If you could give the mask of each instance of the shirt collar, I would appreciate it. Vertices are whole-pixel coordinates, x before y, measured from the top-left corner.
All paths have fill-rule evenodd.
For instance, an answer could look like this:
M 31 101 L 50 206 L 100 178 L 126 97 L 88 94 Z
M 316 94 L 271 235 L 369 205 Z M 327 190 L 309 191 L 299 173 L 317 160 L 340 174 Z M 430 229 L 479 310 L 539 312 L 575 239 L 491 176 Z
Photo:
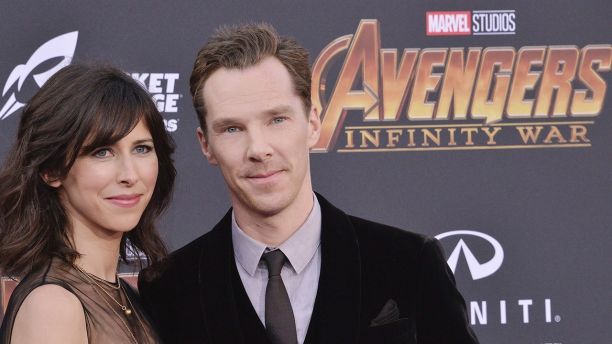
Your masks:
M 300 274 L 313 257 L 319 247 L 321 230 L 321 210 L 317 198 L 313 194 L 313 207 L 309 215 L 305 221 L 295 233 L 278 247 L 285 255 L 296 273 Z M 266 250 L 266 245 L 246 235 L 238 225 L 232 211 L 232 238 L 235 257 L 238 262 L 250 276 L 254 276 L 262 255 Z

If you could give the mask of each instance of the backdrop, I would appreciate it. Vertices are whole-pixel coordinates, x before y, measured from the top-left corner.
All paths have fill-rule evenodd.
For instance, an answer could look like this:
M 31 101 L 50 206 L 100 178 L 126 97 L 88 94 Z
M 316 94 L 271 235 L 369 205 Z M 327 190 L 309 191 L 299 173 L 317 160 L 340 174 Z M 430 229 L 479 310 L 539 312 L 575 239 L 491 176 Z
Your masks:
M 166 241 L 173 250 L 210 230 L 230 205 L 220 172 L 208 165 L 201 154 L 195 137 L 197 123 L 188 88 L 188 79 L 196 52 L 218 25 L 248 21 L 269 21 L 283 34 L 293 36 L 310 50 L 313 67 L 313 99 L 323 118 L 323 135 L 311 157 L 315 189 L 345 211 L 359 216 L 440 238 L 459 287 L 465 297 L 471 322 L 482 343 L 506 344 L 579 343 L 609 343 L 612 336 L 612 278 L 610 274 L 612 237 L 612 150 L 612 107 L 609 102 L 612 54 L 612 7 L 609 1 L 467 1 L 417 0 L 357 1 L 272 1 L 242 2 L 226 1 L 53 1 L 4 1 L 0 8 L 0 158 L 11 159 L 6 153 L 13 140 L 23 105 L 57 69 L 73 61 L 113 62 L 141 82 L 154 96 L 178 147 L 175 158 L 179 175 L 174 202 L 159 226 Z M 12 284 L 5 281 L 2 285 L 4 304 Z

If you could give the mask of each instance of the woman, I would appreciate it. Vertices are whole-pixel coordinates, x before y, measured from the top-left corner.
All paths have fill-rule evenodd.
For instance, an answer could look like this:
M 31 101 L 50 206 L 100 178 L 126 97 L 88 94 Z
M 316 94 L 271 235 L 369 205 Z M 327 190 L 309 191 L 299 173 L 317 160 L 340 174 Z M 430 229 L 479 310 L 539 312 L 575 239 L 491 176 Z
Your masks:
M 166 254 L 166 250 L 154 227 L 154 221 L 168 204 L 176 173 L 171 158 L 174 147 L 172 140 L 166 134 L 163 121 L 149 94 L 128 75 L 114 68 L 70 65 L 50 78 L 24 109 L 15 144 L 7 156 L 0 175 L 0 270 L 9 276 L 23 277 L 11 297 L 0 333 L 0 343 L 154 343 L 158 340 L 134 293 L 125 282 L 117 278 L 118 257 L 125 260 L 130 250 L 136 249 L 146 255 L 150 264 L 158 261 Z

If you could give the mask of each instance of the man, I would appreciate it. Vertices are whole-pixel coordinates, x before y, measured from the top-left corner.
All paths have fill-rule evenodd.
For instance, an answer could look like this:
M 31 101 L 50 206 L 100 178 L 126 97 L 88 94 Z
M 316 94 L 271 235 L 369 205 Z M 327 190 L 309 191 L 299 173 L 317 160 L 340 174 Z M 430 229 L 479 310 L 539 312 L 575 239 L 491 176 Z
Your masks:
M 412 233 L 347 215 L 312 191 L 308 150 L 318 141 L 321 123 L 310 101 L 310 76 L 307 51 L 292 39 L 280 38 L 270 25 L 260 24 L 220 29 L 199 52 L 190 81 L 194 104 L 201 125 L 197 132 L 203 153 L 211 164 L 219 167 L 229 190 L 232 208 L 213 230 L 173 253 L 159 269 L 157 277 L 144 278 L 153 268 L 140 275 L 141 295 L 163 338 L 170 343 L 429 343 L 433 344 L 478 343 L 467 323 L 464 301 L 458 291 L 437 241 Z

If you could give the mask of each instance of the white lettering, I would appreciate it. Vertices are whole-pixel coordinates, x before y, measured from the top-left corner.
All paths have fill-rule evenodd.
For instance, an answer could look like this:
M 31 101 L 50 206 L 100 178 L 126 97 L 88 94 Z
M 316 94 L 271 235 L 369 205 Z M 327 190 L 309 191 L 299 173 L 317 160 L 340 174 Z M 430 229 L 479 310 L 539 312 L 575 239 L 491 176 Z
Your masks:
M 454 21 L 454 17 L 449 15 L 446 15 L 445 18 L 445 25 L 444 32 L 450 32 Z
M 179 98 L 179 94 L 167 94 L 166 97 L 165 103 L 164 112 L 169 113 L 174 113 L 178 112 L 177 102 Z
M 516 29 L 515 16 L 516 18 L 515 13 L 510 13 L 508 16 L 508 31 L 513 32 L 515 32 Z
M 516 24 L 515 19 L 517 15 L 513 12 L 503 11 L 498 13 L 492 12 L 481 13 L 475 11 L 472 15 L 472 29 L 475 34 L 484 33 L 513 33 L 516 29 Z
M 167 119 L 169 120 L 164 119 L 163 121 L 164 121 L 166 131 L 171 132 L 175 132 L 178 128 L 178 119 Z
M 504 300 L 500 300 L 500 323 L 502 324 L 506 324 L 507 322 L 506 302 L 505 300 Z
M 511 305 L 515 302 L 503 299 L 499 299 L 499 324 L 502 325 L 507 325 L 509 321 L 508 315 L 517 316 L 522 312 L 522 322 L 526 324 L 532 323 L 531 314 L 532 307 L 534 304 L 534 299 L 517 299 L 518 308 Z M 487 302 L 497 303 L 497 301 L 480 301 L 470 301 L 466 302 L 470 308 L 470 321 L 471 325 L 488 325 L 488 315 L 491 314 L 494 324 L 498 316 L 495 313 L 498 309 L 492 306 L 490 313 Z M 553 312 L 551 299 L 542 299 L 544 305 L 542 317 L 542 323 L 548 323 L 559 322 L 561 317 Z M 540 320 L 539 315 L 536 320 Z M 538 306 L 541 302 L 537 301 Z M 535 309 L 540 310 L 539 306 Z
M 177 73 L 167 73 L 163 75 L 167 81 L 166 89 L 166 93 L 173 93 L 174 91 L 175 85 L 175 81 L 179 79 L 179 74 Z
M 160 93 L 164 91 L 161 87 L 162 80 L 164 79 L 164 74 L 160 73 L 151 73 L 150 76 L 148 89 L 150 93 Z
M 469 31 L 468 25 L 467 22 L 467 16 L 463 15 L 459 16 L 458 15 L 459 27 L 459 31 L 461 32 L 465 32 Z
M 138 82 L 145 88 L 147 88 L 146 83 L 146 81 L 149 76 L 149 74 L 147 73 L 132 73 L 132 78 L 136 80 Z
M 530 299 L 525 299 L 521 300 L 518 300 L 518 304 L 523 307 L 523 323 L 529 323 L 529 306 L 533 304 L 533 301 Z
M 434 15 L 430 14 L 428 16 L 428 26 L 429 24 L 428 31 L 431 32 L 439 32 L 438 24 L 437 20 L 438 15 Z
M 442 33 L 465 32 L 469 32 L 468 19 L 467 14 L 428 14 L 428 32 Z
M 156 94 L 152 96 L 152 97 L 156 105 L 159 112 L 164 112 L 164 101 L 165 95 L 163 94 Z
M 471 302 L 470 303 L 470 311 L 471 323 L 472 325 L 476 325 L 476 318 L 478 318 L 479 325 L 480 324 L 487 325 L 487 303 L 486 301 L 482 301 L 482 306 L 479 305 L 477 301 L 473 301 Z

